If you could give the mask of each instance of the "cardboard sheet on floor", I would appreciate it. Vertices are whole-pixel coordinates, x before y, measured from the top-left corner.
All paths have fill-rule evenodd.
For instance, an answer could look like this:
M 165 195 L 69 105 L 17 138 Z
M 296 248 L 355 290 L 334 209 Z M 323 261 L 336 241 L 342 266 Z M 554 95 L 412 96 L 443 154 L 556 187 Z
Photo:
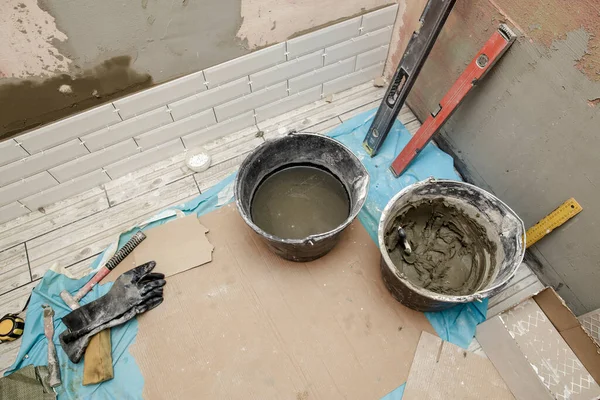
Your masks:
M 510 400 L 514 398 L 492 363 L 488 359 L 467 351 L 457 346 L 430 334 L 422 332 L 404 391 L 402 400 L 445 400 L 449 399 L 474 400 L 484 399 L 489 400 Z
M 159 272 L 168 277 L 207 263 L 211 261 L 212 257 L 213 246 L 204 235 L 209 231 L 198 220 L 197 215 L 187 215 L 170 221 L 164 224 L 144 231 L 147 237 L 136 247 L 134 251 L 125 258 L 102 282 L 111 282 L 124 272 L 149 261 L 156 261 L 156 266 L 154 272 Z
M 339 244 L 326 256 L 310 263 L 287 262 L 271 253 L 256 234 L 245 225 L 234 205 L 229 205 L 200 217 L 200 222 L 209 229 L 208 238 L 215 248 L 212 262 L 168 278 L 162 306 L 138 317 L 139 327 L 137 338 L 130 349 L 145 379 L 144 399 L 184 398 L 215 399 L 227 398 L 282 399 L 379 399 L 406 379 L 421 331 L 434 332 L 425 316 L 403 306 L 392 298 L 382 282 L 379 270 L 379 250 L 362 225 L 357 220 L 345 231 Z

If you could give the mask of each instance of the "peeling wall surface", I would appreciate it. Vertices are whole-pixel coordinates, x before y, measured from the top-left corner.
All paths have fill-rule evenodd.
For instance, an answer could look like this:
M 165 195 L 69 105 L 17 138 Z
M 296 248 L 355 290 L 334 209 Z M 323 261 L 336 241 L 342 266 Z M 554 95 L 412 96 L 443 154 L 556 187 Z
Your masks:
M 569 198 L 574 197 L 584 208 L 583 212 L 530 248 L 531 265 L 543 282 L 554 287 L 577 315 L 600 308 L 600 211 L 598 205 L 600 197 L 600 85 L 600 4 L 595 0 L 568 2 L 561 0 L 538 1 L 534 0 L 462 0 L 457 2 L 409 97 L 409 104 L 421 120 L 425 119 L 501 21 L 521 32 L 519 38 L 494 68 L 472 92 L 436 138 L 438 144 L 458 157 L 459 168 L 471 181 L 495 193 L 521 216 L 527 226 L 531 226 Z M 426 1 L 420 0 L 400 7 L 396 25 L 397 45 L 391 49 L 387 71 L 388 77 L 400 58 Z
M 0 112 L 0 140 L 23 131 L 156 84 L 221 63 L 270 44 L 285 41 L 288 37 L 392 3 L 394 0 L 355 0 L 340 2 L 333 0 L 299 0 L 292 2 L 284 0 L 130 0 L 77 1 L 65 0 L 2 0 L 0 4 L 0 104 L 12 104 Z

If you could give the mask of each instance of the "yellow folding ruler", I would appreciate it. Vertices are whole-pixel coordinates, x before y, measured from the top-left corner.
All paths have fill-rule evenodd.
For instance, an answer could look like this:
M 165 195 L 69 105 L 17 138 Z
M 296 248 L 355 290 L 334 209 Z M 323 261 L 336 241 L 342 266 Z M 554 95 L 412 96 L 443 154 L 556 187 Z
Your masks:
M 558 227 L 560 226 L 582 211 L 582 207 L 574 198 L 570 198 L 551 213 L 542 219 L 532 227 L 527 230 L 526 235 L 526 247 L 528 248 Z

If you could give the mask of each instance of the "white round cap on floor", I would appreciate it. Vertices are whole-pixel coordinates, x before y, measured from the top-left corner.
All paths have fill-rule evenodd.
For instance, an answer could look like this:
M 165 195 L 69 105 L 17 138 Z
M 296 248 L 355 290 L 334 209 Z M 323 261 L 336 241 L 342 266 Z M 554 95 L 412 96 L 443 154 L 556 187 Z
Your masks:
M 189 151 L 186 157 L 186 164 L 188 168 L 195 172 L 202 172 L 206 170 L 210 167 L 211 163 L 211 156 L 202 149 L 194 149 Z

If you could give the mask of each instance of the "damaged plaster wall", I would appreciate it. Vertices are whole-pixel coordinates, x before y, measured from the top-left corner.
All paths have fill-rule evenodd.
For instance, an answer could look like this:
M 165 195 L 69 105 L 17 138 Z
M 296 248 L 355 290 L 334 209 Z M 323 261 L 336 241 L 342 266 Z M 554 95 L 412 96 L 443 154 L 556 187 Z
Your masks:
M 441 147 L 457 156 L 458 167 L 467 179 L 495 193 L 522 217 L 528 227 L 534 224 L 570 197 L 574 197 L 585 210 L 531 248 L 529 263 L 544 283 L 553 286 L 577 315 L 600 308 L 600 297 L 597 293 L 600 282 L 600 211 L 597 206 L 600 195 L 600 61 L 600 4 L 594 0 L 585 0 L 567 3 L 563 1 L 506 0 L 500 3 L 490 0 L 463 0 L 457 2 L 407 101 L 421 120 L 426 118 L 479 49 L 501 22 L 506 22 L 522 34 L 494 68 L 472 92 L 436 138 Z M 391 50 L 386 73 L 390 75 L 401 56 L 426 1 L 420 0 L 400 8 L 397 23 L 397 45 Z
M 3 0 L 0 9 L 0 104 L 11 105 L 0 110 L 0 140 L 45 123 L 50 122 L 147 87 L 227 61 L 265 46 L 285 40 L 292 36 L 390 4 L 394 0 L 352 0 L 341 2 L 334 0 L 299 0 L 292 2 L 284 0 L 136 0 L 126 1 L 104 0 Z
M 350 1 L 328 0 L 317 1 L 313 0 L 297 0 L 292 2 L 284 0 L 243 0 L 241 4 L 241 13 L 243 20 L 237 36 L 242 38 L 251 50 L 271 44 L 281 42 L 291 37 L 300 35 L 367 12 L 395 3 L 395 0 L 354 0 Z

